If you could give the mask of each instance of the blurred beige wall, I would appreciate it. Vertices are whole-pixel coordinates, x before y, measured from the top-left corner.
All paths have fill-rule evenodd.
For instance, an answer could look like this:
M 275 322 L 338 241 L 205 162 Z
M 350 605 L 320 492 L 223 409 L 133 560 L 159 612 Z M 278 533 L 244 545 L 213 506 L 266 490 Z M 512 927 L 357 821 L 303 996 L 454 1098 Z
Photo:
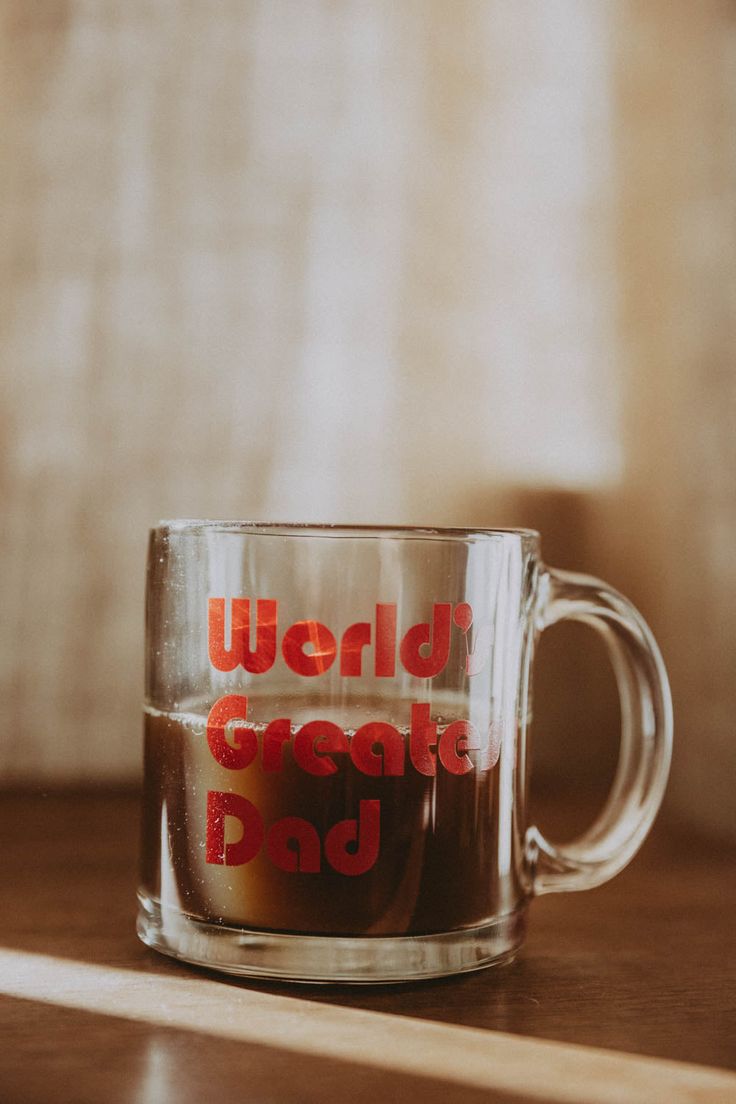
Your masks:
M 4 0 L 0 59 L 2 452 L 2 777 L 5 781 L 125 779 L 138 774 L 143 560 L 147 525 L 165 516 L 227 516 L 539 525 L 549 561 L 602 574 L 634 596 L 659 635 L 673 676 L 679 731 L 670 805 L 705 827 L 734 828 L 736 597 L 735 225 L 736 8 L 725 0 L 497 2 L 291 2 L 118 4 Z M 541 653 L 538 764 L 549 786 L 561 775 L 593 788 L 610 772 L 616 723 L 615 699 L 602 658 L 577 631 L 561 632 Z

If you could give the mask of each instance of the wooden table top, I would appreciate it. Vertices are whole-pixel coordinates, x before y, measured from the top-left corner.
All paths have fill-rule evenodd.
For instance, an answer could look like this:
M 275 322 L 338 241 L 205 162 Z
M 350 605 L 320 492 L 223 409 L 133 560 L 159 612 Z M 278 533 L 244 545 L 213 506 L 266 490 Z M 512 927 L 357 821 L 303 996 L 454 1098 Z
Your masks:
M 527 944 L 514 964 L 454 979 L 378 988 L 292 986 L 234 980 L 171 961 L 140 945 L 134 931 L 138 838 L 137 795 L 92 793 L 80 795 L 9 794 L 0 803 L 2 937 L 0 941 L 0 1099 L 4 1104 L 201 1101 L 371 1101 L 563 1101 L 736 1101 L 736 1037 L 736 883 L 733 856 L 725 847 L 683 837 L 661 822 L 633 864 L 609 885 L 587 893 L 545 897 L 533 902 Z

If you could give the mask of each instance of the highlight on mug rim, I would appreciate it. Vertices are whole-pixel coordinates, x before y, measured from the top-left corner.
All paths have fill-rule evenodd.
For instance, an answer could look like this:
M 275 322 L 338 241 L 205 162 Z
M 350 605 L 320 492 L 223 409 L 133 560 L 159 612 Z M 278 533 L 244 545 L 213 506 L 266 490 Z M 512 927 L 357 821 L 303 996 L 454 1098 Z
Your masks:
M 398 539 L 452 539 L 467 540 L 489 538 L 516 537 L 537 545 L 540 540 L 539 531 L 530 528 L 482 527 L 450 527 L 413 525 L 312 522 L 287 522 L 254 520 L 181 518 L 177 519 L 161 519 L 150 531 L 157 534 L 198 535 L 209 533 L 230 533 L 247 535 L 284 536 L 315 536 L 339 538 L 384 537 Z

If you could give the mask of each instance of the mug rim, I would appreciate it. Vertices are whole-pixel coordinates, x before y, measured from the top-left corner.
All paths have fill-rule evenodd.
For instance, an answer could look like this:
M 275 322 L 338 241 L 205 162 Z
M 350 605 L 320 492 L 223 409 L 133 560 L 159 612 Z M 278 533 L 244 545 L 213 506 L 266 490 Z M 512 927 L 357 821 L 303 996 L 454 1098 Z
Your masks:
M 294 521 L 272 521 L 241 519 L 178 518 L 159 520 L 151 529 L 152 534 L 202 535 L 209 533 L 230 533 L 247 535 L 324 536 L 353 538 L 385 536 L 391 538 L 461 539 L 505 537 L 510 536 L 540 542 L 540 532 L 528 527 L 445 526 L 345 523 Z

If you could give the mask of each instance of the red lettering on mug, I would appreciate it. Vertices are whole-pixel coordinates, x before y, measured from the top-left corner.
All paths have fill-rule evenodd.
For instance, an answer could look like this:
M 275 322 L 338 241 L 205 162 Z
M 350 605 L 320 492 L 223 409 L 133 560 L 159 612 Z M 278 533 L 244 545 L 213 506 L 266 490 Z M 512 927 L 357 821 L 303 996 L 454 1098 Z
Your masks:
M 412 703 L 408 741 L 396 726 L 386 721 L 369 721 L 359 727 L 350 738 L 337 723 L 318 719 L 303 724 L 294 737 L 291 718 L 278 718 L 269 722 L 263 731 L 261 749 L 261 769 L 268 774 L 284 769 L 284 748 L 289 743 L 294 763 L 314 776 L 330 776 L 339 769 L 333 755 L 349 756 L 354 766 L 364 774 L 374 777 L 399 776 L 405 774 L 407 742 L 412 767 L 426 776 L 437 775 L 437 758 L 446 770 L 457 775 L 468 773 L 475 765 L 468 751 L 478 751 L 477 770 L 491 770 L 498 762 L 503 736 L 503 724 L 499 721 L 492 721 L 482 743 L 477 728 L 468 720 L 458 719 L 439 730 L 438 722 L 432 720 L 430 703 Z M 207 720 L 207 743 L 215 760 L 228 770 L 239 770 L 250 766 L 258 756 L 259 740 L 257 730 L 240 725 L 227 729 L 234 722 L 247 720 L 248 696 L 231 694 L 219 699 L 211 708 Z
M 268 831 L 266 848 L 270 860 L 280 869 L 287 872 L 319 873 L 321 862 L 321 843 L 316 829 L 308 820 L 294 816 L 289 816 L 276 821 Z
M 316 828 L 307 820 L 292 815 L 276 820 L 266 833 L 261 815 L 255 806 L 240 794 L 220 791 L 207 791 L 206 843 L 205 857 L 208 864 L 234 866 L 247 864 L 259 854 L 265 841 L 268 858 L 278 868 L 288 873 L 319 873 L 321 868 L 321 842 Z M 350 876 L 359 876 L 372 868 L 378 857 L 380 845 L 380 800 L 360 800 L 358 817 L 340 821 L 327 831 L 324 848 L 327 860 L 336 872 Z M 225 843 L 227 817 L 239 822 L 241 834 L 237 842 Z
M 404 774 L 405 766 L 405 743 L 403 737 L 393 725 L 385 722 L 376 721 L 367 723 L 359 727 L 352 737 L 350 744 L 351 757 L 354 764 L 360 771 L 369 776 L 399 776 Z
M 283 766 L 283 745 L 291 740 L 291 722 L 289 718 L 279 718 L 270 722 L 267 726 L 263 736 L 262 765 L 264 772 L 280 771 Z
M 294 741 L 294 757 L 299 766 L 313 775 L 324 776 L 337 772 L 337 766 L 329 753 L 349 753 L 349 744 L 346 735 L 338 725 L 330 721 L 314 720 L 303 725 L 296 734 Z
M 380 841 L 380 800 L 360 800 L 358 819 L 347 819 L 337 823 L 329 831 L 325 839 L 325 854 L 332 867 L 339 873 L 351 876 L 361 875 L 373 867 L 378 856 Z
M 209 791 L 207 795 L 206 838 L 206 863 L 231 866 L 244 864 L 252 860 L 260 850 L 263 842 L 264 832 L 261 816 L 253 804 L 239 794 L 219 791 Z M 233 843 L 225 843 L 225 827 L 226 817 L 231 817 L 239 822 L 242 834 L 239 840 Z
M 376 630 L 374 672 L 377 677 L 394 677 L 396 664 L 396 624 L 397 620 L 396 603 L 377 603 L 376 608 Z
M 209 713 L 206 728 L 208 745 L 216 761 L 225 768 L 235 770 L 247 767 L 255 758 L 258 748 L 257 736 L 253 730 L 245 727 L 238 727 L 232 730 L 231 743 L 226 739 L 226 725 L 235 720 L 247 720 L 248 700 L 247 696 L 233 694 L 222 697 L 214 704 Z
M 340 649 L 340 675 L 349 677 L 362 675 L 362 649 L 371 642 L 371 625 L 367 622 L 359 622 L 348 627 L 342 637 Z
M 453 722 L 445 728 L 441 735 L 438 746 L 438 752 L 441 763 L 448 772 L 457 775 L 463 775 L 473 770 L 473 764 L 467 754 L 467 750 L 480 750 L 480 740 L 478 732 L 468 720 L 458 720 Z
M 209 598 L 208 603 L 208 646 L 210 662 L 218 671 L 229 672 L 240 666 L 253 674 L 263 674 L 273 666 L 276 656 L 278 602 L 271 599 L 256 599 L 255 649 L 251 649 L 251 602 L 249 598 L 230 599 L 230 647 L 226 643 L 226 598 Z M 413 624 L 402 637 L 399 650 L 402 665 L 409 674 L 422 679 L 432 679 L 443 671 L 449 660 L 452 622 L 464 634 L 467 653 L 465 666 L 467 676 L 477 675 L 487 663 L 493 636 L 492 626 L 484 625 L 475 633 L 474 647 L 470 650 L 469 635 L 473 619 L 472 609 L 466 601 L 453 607 L 451 603 L 433 603 L 431 621 Z M 364 649 L 374 642 L 374 676 L 391 679 L 396 676 L 397 608 L 396 603 L 377 603 L 375 607 L 375 636 L 370 621 L 355 622 L 344 631 L 340 644 L 340 676 L 362 677 Z M 298 675 L 309 677 L 321 676 L 333 666 L 337 653 L 336 637 L 327 626 L 314 619 L 296 621 L 284 632 L 281 642 L 281 652 L 288 667 Z
M 255 674 L 262 674 L 271 668 L 275 660 L 276 651 L 277 605 L 276 600 L 258 599 L 256 603 L 256 644 L 254 652 L 250 647 L 250 600 L 246 598 L 235 598 L 231 600 L 231 645 L 229 649 L 225 647 L 225 598 L 210 598 L 208 604 L 208 646 L 210 662 L 218 671 L 229 672 L 240 666 Z
M 433 607 L 432 623 L 420 623 L 411 627 L 402 640 L 400 648 L 400 656 L 402 664 L 409 673 L 419 678 L 429 679 L 437 676 L 446 666 L 449 656 L 452 605 L 448 603 L 435 603 Z M 428 655 L 422 654 L 422 649 L 429 647 Z
M 306 676 L 315 676 L 324 673 L 332 664 L 335 658 L 337 649 L 335 637 L 329 629 L 319 622 L 312 620 L 305 620 L 294 623 L 285 633 L 282 642 L 282 654 L 287 664 L 295 673 Z M 311 645 L 312 651 L 306 654 L 303 649 L 307 644 Z

